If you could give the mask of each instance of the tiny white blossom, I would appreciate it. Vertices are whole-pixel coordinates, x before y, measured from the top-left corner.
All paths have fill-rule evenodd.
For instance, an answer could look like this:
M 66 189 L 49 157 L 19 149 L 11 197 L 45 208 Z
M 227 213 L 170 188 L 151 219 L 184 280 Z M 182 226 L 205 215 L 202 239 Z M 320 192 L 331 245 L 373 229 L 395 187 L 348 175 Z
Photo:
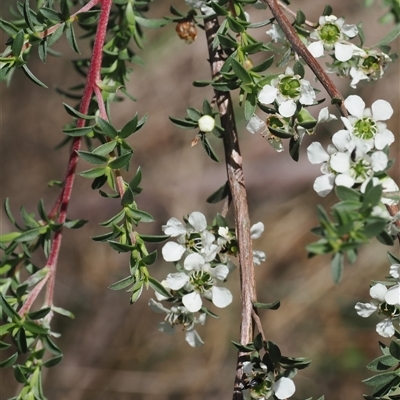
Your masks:
M 198 125 L 201 132 L 207 133 L 212 132 L 215 126 L 215 119 L 209 115 L 203 115 L 198 121 Z
M 271 40 L 274 42 L 279 43 L 285 43 L 287 42 L 286 37 L 284 33 L 278 24 L 272 24 L 271 29 L 266 32 L 267 35 L 271 36 Z
M 341 117 L 343 122 L 348 130 L 356 137 L 365 141 L 371 148 L 375 147 L 376 149 L 381 150 L 393 143 L 394 139 L 393 133 L 387 129 L 387 125 L 380 121 L 387 121 L 393 114 L 393 109 L 388 101 L 382 100 L 376 100 L 369 109 L 365 107 L 365 103 L 358 95 L 351 95 L 343 102 L 350 114 L 348 117 Z
M 293 70 L 289 67 L 287 67 L 284 74 L 280 74 L 277 78 L 273 79 L 270 84 L 265 85 L 258 95 L 258 99 L 261 103 L 266 105 L 274 103 L 276 101 L 278 104 L 278 113 L 284 117 L 290 117 L 294 115 L 297 107 L 296 102 L 298 101 L 303 105 L 310 105 L 314 103 L 316 98 L 315 93 L 309 81 L 305 80 L 294 74 Z

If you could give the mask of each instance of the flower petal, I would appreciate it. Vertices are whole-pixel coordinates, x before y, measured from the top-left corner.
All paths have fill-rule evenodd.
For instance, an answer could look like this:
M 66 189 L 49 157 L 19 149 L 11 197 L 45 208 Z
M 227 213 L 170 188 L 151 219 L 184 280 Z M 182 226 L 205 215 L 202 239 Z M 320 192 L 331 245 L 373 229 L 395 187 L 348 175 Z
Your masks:
M 379 302 L 384 302 L 385 300 L 385 296 L 387 291 L 387 287 L 384 285 L 380 283 L 373 285 L 370 289 L 370 296 L 374 299 L 381 301 Z
M 201 232 L 207 229 L 207 222 L 205 216 L 200 212 L 192 212 L 189 216 L 188 221 L 193 228 L 194 228 L 196 232 Z
M 174 273 L 169 273 L 166 278 L 166 284 L 167 288 L 169 288 L 173 290 L 178 290 L 180 289 L 188 282 L 189 278 L 184 272 L 178 272 Z
M 285 377 L 281 377 L 279 380 L 273 383 L 273 389 L 275 393 L 275 396 L 279 399 L 286 399 L 290 397 L 294 394 L 296 389 L 295 386 L 294 382 L 290 379 Z
M 392 321 L 389 319 L 385 319 L 377 324 L 376 328 L 376 332 L 383 337 L 391 337 L 395 334 L 395 330 Z
M 374 172 L 384 171 L 386 169 L 388 162 L 388 158 L 386 154 L 382 151 L 375 151 L 371 156 L 371 165 Z
M 321 143 L 317 142 L 313 142 L 308 146 L 307 151 L 307 156 L 311 164 L 317 164 L 328 161 L 329 159 L 329 155 L 322 146 Z
M 215 268 L 210 268 L 208 271 L 211 276 L 217 279 L 222 281 L 225 280 L 229 273 L 230 272 L 228 267 L 226 265 L 222 264 L 219 264 L 214 267 Z
M 183 254 L 185 253 L 186 249 L 185 247 L 175 242 L 168 242 L 163 246 L 162 251 L 162 253 L 164 260 L 168 262 L 172 262 L 180 260 Z
M 313 57 L 318 58 L 324 55 L 324 49 L 322 41 L 318 41 L 316 42 L 310 43 L 307 47 L 309 51 L 313 56 Z
M 398 283 L 397 285 L 390 287 L 387 292 L 385 296 L 385 302 L 391 305 L 396 305 L 400 306 L 400 286 Z
M 377 133 L 375 137 L 375 141 L 374 141 L 376 149 L 381 150 L 385 147 L 392 144 L 394 142 L 395 138 L 393 134 L 390 130 L 386 129 L 381 132 Z
M 340 61 L 343 62 L 347 61 L 351 59 L 353 54 L 353 47 L 350 45 L 340 43 L 336 43 L 335 48 L 335 58 Z
M 187 294 L 182 297 L 182 302 L 185 307 L 191 312 L 196 312 L 200 310 L 202 305 L 202 300 L 200 295 L 196 292 L 192 292 L 188 294 Z
M 205 261 L 203 257 L 200 254 L 196 253 L 192 253 L 187 256 L 184 261 L 184 266 L 185 270 L 189 271 L 196 270 L 201 270 L 204 265 L 205 265 Z
M 187 331 L 186 330 L 185 338 L 186 342 L 192 347 L 199 347 L 203 345 L 204 343 L 199 335 L 196 330 L 192 329 Z
M 246 129 L 251 133 L 253 134 L 257 133 L 260 129 L 266 126 L 265 121 L 261 120 L 257 115 L 253 114 L 253 115 L 250 119 L 246 125 Z
M 357 302 L 357 303 L 355 306 L 355 307 L 357 314 L 364 318 L 366 318 L 373 314 L 378 308 L 377 306 L 371 303 L 365 303 Z
M 258 96 L 258 100 L 263 104 L 270 104 L 274 102 L 276 98 L 278 91 L 278 89 L 269 85 L 267 85 L 263 87 L 263 89 L 259 92 Z
M 361 98 L 360 96 L 356 95 L 349 95 L 344 102 L 345 107 L 346 107 L 350 114 L 357 117 L 358 118 L 362 118 L 363 116 L 363 112 L 365 108 L 365 103 Z
M 335 171 L 339 173 L 344 173 L 350 170 L 350 154 L 348 153 L 337 152 L 331 156 L 329 163 L 330 163 L 331 168 Z
M 331 191 L 333 188 L 333 183 L 335 178 L 335 174 L 327 174 L 329 175 L 324 175 L 317 177 L 315 181 L 314 180 L 313 188 L 317 193 L 319 196 L 324 197 L 328 195 Z
M 215 306 L 219 308 L 223 308 L 227 306 L 231 303 L 233 298 L 231 293 L 227 288 L 214 286 L 211 288 L 212 296 L 212 301 Z
M 280 104 L 278 109 L 280 114 L 284 117 L 289 117 L 293 116 L 295 112 L 297 107 L 295 101 L 291 99 L 287 100 Z
M 255 224 L 250 228 L 251 239 L 258 239 L 264 231 L 264 224 L 261 222 L 259 222 Z
M 171 217 L 167 222 L 167 224 L 162 226 L 162 229 L 165 234 L 174 237 L 186 234 L 186 229 L 182 223 L 181 221 L 174 217 Z
M 265 262 L 266 258 L 266 254 L 262 251 L 258 250 L 254 250 L 253 253 L 253 261 L 254 265 L 259 265 L 263 262 Z
M 398 279 L 400 278 L 400 264 L 392 264 L 390 268 L 390 274 L 393 278 Z
M 384 100 L 377 100 L 372 104 L 371 108 L 372 110 L 372 116 L 375 121 L 384 121 L 390 119 L 393 114 L 393 109 L 390 103 Z

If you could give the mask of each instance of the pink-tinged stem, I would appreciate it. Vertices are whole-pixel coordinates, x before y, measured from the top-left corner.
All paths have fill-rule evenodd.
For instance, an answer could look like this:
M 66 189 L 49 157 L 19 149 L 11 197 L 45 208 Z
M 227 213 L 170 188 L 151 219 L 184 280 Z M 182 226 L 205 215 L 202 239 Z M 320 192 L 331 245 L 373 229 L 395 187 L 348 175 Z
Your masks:
M 28 298 L 27 299 L 24 303 L 20 310 L 19 309 L 18 314 L 23 318 L 24 314 L 28 312 L 36 299 L 38 295 L 47 282 L 50 276 L 50 270 L 46 275 L 33 289 L 29 294 Z
M 112 0 L 102 0 L 101 7 L 101 13 L 99 19 L 91 60 L 82 99 L 79 109 L 80 113 L 87 114 L 88 112 L 90 103 L 97 81 L 100 80 L 100 72 L 101 68 L 103 47 L 106 37 L 108 21 L 112 3 Z M 70 200 L 73 187 L 76 168 L 78 160 L 78 156 L 77 152 L 81 146 L 81 138 L 76 136 L 73 140 L 62 193 L 58 223 L 63 224 L 66 220 L 68 207 Z M 62 228 L 55 233 L 47 265 L 50 269 L 50 275 L 47 287 L 45 302 L 46 306 L 51 306 L 53 302 L 54 289 L 56 268 L 58 260 L 62 238 Z M 78 119 L 75 127 L 84 127 L 85 123 L 84 119 Z M 92 5 L 96 4 L 93 0 Z

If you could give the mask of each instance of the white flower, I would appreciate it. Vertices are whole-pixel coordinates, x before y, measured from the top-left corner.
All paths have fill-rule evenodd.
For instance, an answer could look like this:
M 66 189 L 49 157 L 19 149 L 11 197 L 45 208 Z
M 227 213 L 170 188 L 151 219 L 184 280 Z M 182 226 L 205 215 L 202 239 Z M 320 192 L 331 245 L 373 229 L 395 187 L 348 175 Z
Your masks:
M 203 115 L 198 121 L 198 125 L 201 132 L 207 133 L 212 132 L 215 126 L 215 120 L 212 116 L 208 115 Z
M 350 60 L 353 55 L 353 47 L 351 44 L 343 43 L 349 38 L 354 38 L 358 33 L 357 26 L 344 24 L 344 18 L 338 18 L 333 15 L 328 16 L 321 16 L 319 19 L 319 27 L 310 34 L 310 38 L 318 41 L 309 44 L 308 49 L 313 56 L 317 58 L 324 55 L 324 50 L 330 50 L 334 49 L 335 58 L 339 61 L 344 62 Z
M 265 85 L 258 95 L 258 100 L 265 105 L 274 103 L 276 101 L 278 104 L 278 113 L 284 117 L 289 117 L 293 116 L 296 110 L 297 106 L 296 102 L 298 101 L 303 105 L 310 105 L 314 103 L 316 98 L 315 93 L 309 81 L 300 78 L 300 76 L 294 74 L 293 70 L 289 67 L 287 67 L 284 74 L 281 74 L 276 78 L 272 80 L 270 85 Z
M 374 177 L 372 178 L 372 182 L 373 186 L 382 185 L 382 189 L 383 193 L 388 192 L 388 193 L 395 192 L 399 191 L 399 188 L 394 180 L 388 176 L 384 177 L 379 179 L 380 178 Z M 400 202 L 399 201 L 399 200 L 389 198 L 382 195 L 381 202 L 386 205 L 394 205 Z M 360 192 L 364 193 L 367 186 L 371 179 L 369 179 L 364 181 L 360 188 Z M 392 218 L 390 215 L 389 213 L 389 217 Z
M 152 310 L 158 313 L 165 313 L 167 314 L 164 321 L 159 324 L 159 331 L 172 336 L 175 332 L 175 325 L 182 325 L 185 332 L 185 339 L 190 346 L 195 347 L 199 347 L 204 343 L 194 328 L 198 324 L 203 325 L 206 318 L 206 313 L 201 313 L 199 317 L 195 317 L 194 314 L 182 306 L 174 306 L 168 309 L 161 304 L 152 299 L 150 299 L 148 304 Z
M 377 100 L 372 104 L 371 108 L 366 108 L 365 103 L 358 95 L 351 95 L 343 102 L 350 114 L 348 118 L 341 117 L 343 122 L 348 130 L 356 137 L 365 141 L 371 148 L 375 147 L 376 149 L 380 150 L 393 143 L 394 139 L 393 133 L 387 129 L 387 125 L 381 121 L 389 120 L 393 113 L 393 109 L 388 101 L 382 100 Z
M 207 261 L 212 261 L 215 257 L 219 249 L 217 245 L 213 243 L 215 239 L 214 235 L 207 230 L 207 222 L 205 216 L 199 212 L 192 212 L 188 218 L 188 223 L 186 227 L 176 218 L 172 218 L 168 220 L 167 224 L 162 226 L 164 233 L 173 237 L 178 237 L 178 243 L 172 242 L 168 242 L 163 246 L 162 251 L 164 261 L 171 262 L 179 261 L 185 252 L 194 250 L 203 254 Z
M 337 118 L 334 114 L 330 114 L 329 111 L 328 107 L 323 107 L 319 112 L 318 119 L 318 123 L 322 123 L 327 122 L 334 120 L 338 119 Z
M 267 34 L 272 37 L 271 38 L 272 41 L 278 43 L 287 43 L 286 37 L 284 33 L 278 24 L 272 24 L 270 30 L 266 31 L 266 35 Z
M 253 250 L 253 261 L 254 265 L 258 265 L 257 266 L 264 262 L 265 262 L 266 258 L 266 254 L 262 251 L 258 250 Z
M 270 132 L 265 121 L 261 120 L 256 114 L 254 114 L 247 123 L 246 128 L 250 133 L 254 134 L 260 131 L 260 134 L 267 139 L 268 143 L 278 152 L 282 152 L 284 150 L 282 140 L 270 133 Z M 278 118 L 275 116 L 271 116 L 267 118 L 273 117 Z M 260 130 L 264 128 L 263 132 Z
M 206 5 L 207 1 L 201 0 L 185 0 L 186 4 L 191 7 L 195 9 L 200 9 L 202 13 L 206 15 L 206 16 L 210 16 L 215 14 L 214 10 L 210 7 Z M 214 1 L 216 0 L 212 0 Z
M 261 236 L 264 231 L 264 224 L 261 222 L 259 222 L 255 224 L 250 228 L 251 239 L 257 239 Z
M 198 253 L 193 253 L 188 255 L 184 261 L 184 266 L 185 272 L 168 273 L 164 286 L 169 289 L 178 290 L 185 288 L 189 293 L 182 295 L 182 304 L 191 312 L 196 312 L 200 310 L 202 306 L 202 301 L 201 296 L 202 294 L 211 300 L 216 307 L 223 308 L 229 305 L 232 301 L 232 293 L 226 288 L 215 286 L 216 280 L 224 281 L 229 273 L 229 268 L 223 264 L 219 264 L 214 267 L 207 263 L 203 256 Z
M 386 304 L 392 304 L 387 301 L 392 301 L 393 294 L 396 290 L 396 288 L 389 293 L 389 292 L 393 287 L 388 290 L 387 287 L 379 283 L 374 285 L 370 289 L 370 295 L 373 300 L 369 303 L 364 303 L 358 302 L 355 307 L 357 314 L 364 318 L 368 317 L 377 311 L 387 317 L 382 321 L 377 324 L 376 329 L 377 333 L 383 337 L 390 337 L 394 335 L 395 331 L 393 323 L 395 316 L 398 321 L 398 312 L 395 314 L 396 311 L 388 310 L 388 307 L 384 308 L 382 307 Z M 399 293 L 399 288 L 397 288 L 397 293 Z

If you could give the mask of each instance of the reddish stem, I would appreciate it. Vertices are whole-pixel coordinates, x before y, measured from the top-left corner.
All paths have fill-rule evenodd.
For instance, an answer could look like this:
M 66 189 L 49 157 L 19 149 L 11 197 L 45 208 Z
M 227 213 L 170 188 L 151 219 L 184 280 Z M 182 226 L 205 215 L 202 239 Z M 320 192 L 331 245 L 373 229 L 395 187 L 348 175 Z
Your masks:
M 100 78 L 100 73 L 102 61 L 103 46 L 105 41 L 109 16 L 112 4 L 112 0 L 102 0 L 101 12 L 98 25 L 89 69 L 79 111 L 84 114 L 88 113 L 91 100 L 94 91 L 97 87 L 96 83 Z M 28 312 L 44 285 L 48 282 L 46 291 L 45 302 L 45 306 L 51 306 L 53 302 L 55 278 L 56 269 L 62 240 L 62 227 L 55 234 L 53 239 L 50 254 L 46 266 L 50 269 L 49 273 L 30 293 L 25 303 L 20 311 L 20 316 Z M 68 207 L 71 197 L 74 181 L 76 168 L 78 160 L 78 156 L 77 152 L 81 146 L 81 138 L 76 136 L 73 140 L 69 159 L 61 195 L 56 202 L 57 209 L 53 208 L 50 213 L 54 217 L 59 209 L 58 224 L 64 224 L 66 220 Z M 80 11 L 89 9 L 99 2 L 97 0 L 92 0 Z M 85 120 L 78 119 L 75 127 L 85 127 Z

